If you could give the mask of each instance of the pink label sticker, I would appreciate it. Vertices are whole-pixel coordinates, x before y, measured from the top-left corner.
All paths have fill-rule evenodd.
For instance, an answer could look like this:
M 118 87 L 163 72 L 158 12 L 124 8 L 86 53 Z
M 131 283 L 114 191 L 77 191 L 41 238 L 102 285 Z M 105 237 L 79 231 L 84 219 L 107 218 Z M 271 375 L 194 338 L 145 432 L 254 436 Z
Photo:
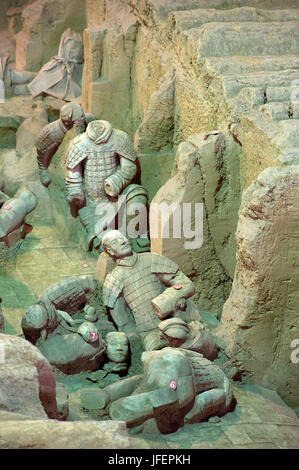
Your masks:
M 97 333 L 95 332 L 91 332 L 89 333 L 90 339 L 95 339 L 95 341 L 98 337 Z
M 168 387 L 174 390 L 178 389 L 177 388 L 177 381 L 173 380 L 171 380 L 168 385 Z
M 184 286 L 181 285 L 176 285 L 172 286 L 174 289 L 179 290 Z
M 85 264 L 82 265 L 82 267 L 86 268 L 86 267 L 90 266 L 89 265 L 85 263 Z
M 4 205 L 3 207 L 5 210 L 9 210 L 13 207 L 11 206 L 7 204 L 8 205 Z

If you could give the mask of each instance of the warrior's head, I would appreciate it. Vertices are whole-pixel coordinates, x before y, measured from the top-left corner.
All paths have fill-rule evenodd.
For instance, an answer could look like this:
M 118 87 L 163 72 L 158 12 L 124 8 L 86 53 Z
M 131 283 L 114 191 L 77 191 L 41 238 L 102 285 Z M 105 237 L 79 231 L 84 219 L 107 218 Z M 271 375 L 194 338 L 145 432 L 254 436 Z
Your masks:
M 35 344 L 41 334 L 42 330 L 46 329 L 48 325 L 48 316 L 47 311 L 44 305 L 38 303 L 29 307 L 25 313 L 22 319 L 22 329 L 26 340 L 27 340 L 33 344 Z
M 127 360 L 129 352 L 129 343 L 128 338 L 126 334 L 122 332 L 109 332 L 106 337 L 106 353 L 107 357 L 111 362 L 118 363 L 123 363 Z
M 116 230 L 111 230 L 105 234 L 102 240 L 102 246 L 104 250 L 111 258 L 115 260 L 124 258 L 132 255 L 132 248 L 128 240 L 120 231 Z
M 79 104 L 75 102 L 71 102 L 66 104 L 60 109 L 60 118 L 64 125 L 68 130 L 72 128 L 75 122 L 76 121 L 84 118 L 84 112 L 80 104 Z

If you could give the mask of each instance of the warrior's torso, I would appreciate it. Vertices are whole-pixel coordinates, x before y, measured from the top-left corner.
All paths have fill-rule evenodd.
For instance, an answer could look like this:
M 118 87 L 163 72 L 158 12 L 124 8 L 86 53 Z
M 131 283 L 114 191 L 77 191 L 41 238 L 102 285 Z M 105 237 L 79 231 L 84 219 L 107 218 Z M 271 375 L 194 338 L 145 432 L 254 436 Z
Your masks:
M 130 266 L 119 264 L 106 279 L 104 289 L 104 303 L 109 306 L 109 292 L 115 291 L 115 287 L 119 282 L 122 286 L 122 294 L 134 317 L 137 331 L 142 332 L 148 331 L 158 327 L 160 320 L 157 316 L 151 302 L 153 299 L 164 291 L 165 286 L 158 277 L 157 273 L 170 272 L 168 271 L 176 272 L 177 266 L 171 261 L 159 255 L 148 253 L 137 254 L 135 264 Z M 161 261 L 159 266 L 155 269 L 155 260 Z M 166 259 L 169 265 L 164 264 Z
M 71 142 L 66 161 L 66 167 L 72 170 L 82 161 L 84 177 L 84 187 L 87 198 L 95 203 L 103 202 L 107 200 L 107 195 L 104 189 L 104 180 L 115 173 L 119 165 L 121 156 L 135 162 L 136 154 L 133 146 L 127 134 L 121 130 L 113 129 L 109 123 L 110 129 L 107 125 L 106 136 L 101 139 L 101 137 L 92 139 L 92 129 L 89 125 L 85 133 L 77 137 Z M 100 121 L 94 121 L 95 124 Z
M 117 139 L 112 139 L 107 143 L 98 145 L 91 142 L 88 151 L 86 160 L 84 162 L 84 184 L 86 195 L 94 202 L 98 203 L 107 199 L 107 196 L 104 190 L 104 180 L 115 172 L 119 164 L 119 157 L 116 150 L 115 141 Z

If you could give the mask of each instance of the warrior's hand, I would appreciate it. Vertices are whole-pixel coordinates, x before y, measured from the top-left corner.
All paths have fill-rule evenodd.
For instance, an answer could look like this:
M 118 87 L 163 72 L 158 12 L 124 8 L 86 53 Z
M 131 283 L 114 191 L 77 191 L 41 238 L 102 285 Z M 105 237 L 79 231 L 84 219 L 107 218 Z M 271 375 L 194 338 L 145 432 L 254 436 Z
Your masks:
M 78 211 L 86 205 L 86 199 L 84 194 L 80 193 L 78 194 L 68 195 L 67 198 L 68 203 L 70 208 L 70 210 L 72 217 L 76 218 L 78 215 Z
M 118 176 L 119 175 L 115 174 L 110 176 L 104 181 L 104 187 L 106 194 L 112 197 L 114 197 L 118 196 L 121 192 L 123 188 L 123 186 L 122 182 Z
M 172 288 L 167 289 L 152 300 L 151 303 L 154 309 L 157 316 L 162 320 L 163 320 L 171 316 L 178 310 L 186 310 L 187 304 L 186 300 L 177 290 L 172 287 Z
M 43 186 L 47 188 L 50 184 L 51 183 L 51 179 L 49 174 L 47 170 L 45 169 L 40 169 L 39 172 L 40 176 L 40 180 Z

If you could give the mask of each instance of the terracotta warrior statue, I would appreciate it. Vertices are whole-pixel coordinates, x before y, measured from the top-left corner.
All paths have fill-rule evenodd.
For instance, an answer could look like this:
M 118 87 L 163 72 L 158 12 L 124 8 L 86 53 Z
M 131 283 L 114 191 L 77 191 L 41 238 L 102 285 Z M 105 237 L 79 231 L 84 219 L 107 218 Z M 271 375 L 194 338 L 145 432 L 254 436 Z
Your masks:
M 41 131 L 36 140 L 37 158 L 41 183 L 47 188 L 51 182 L 50 176 L 47 170 L 53 157 L 57 151 L 65 136 L 68 130 L 74 128 L 75 135 L 79 135 L 84 132 L 88 123 L 96 119 L 95 116 L 90 113 L 85 113 L 80 105 L 75 102 L 64 104 L 60 111 L 60 118 L 57 120 L 46 125 Z
M 154 418 L 160 433 L 171 433 L 176 431 L 185 424 L 200 422 L 214 416 L 221 416 L 234 409 L 236 402 L 228 379 L 219 367 L 198 353 L 184 349 L 166 347 L 162 350 L 143 352 L 142 359 L 145 373 L 113 383 L 100 390 L 83 389 L 80 393 L 82 407 L 89 409 L 103 409 L 109 406 L 109 414 L 111 419 L 125 421 L 128 427 L 139 426 L 147 420 Z
M 97 316 L 93 307 L 88 304 L 97 291 L 97 284 L 92 276 L 76 276 L 66 278 L 48 288 L 35 304 L 28 308 L 22 319 L 22 327 L 25 338 L 33 344 L 37 346 L 50 363 L 66 373 L 78 373 L 84 370 L 96 370 L 104 361 L 105 346 L 103 340 L 96 327 Z M 84 307 L 85 319 L 74 320 L 72 316 Z
M 138 170 L 139 162 L 133 145 L 129 137 L 124 131 L 113 129 L 109 121 L 97 120 L 88 124 L 86 131 L 72 141 L 69 147 L 66 159 L 66 188 L 67 198 L 72 216 L 76 218 L 78 214 L 87 231 L 86 243 L 88 250 L 99 248 L 103 234 L 108 227 L 117 222 L 119 228 L 121 214 L 124 205 L 128 222 L 131 206 L 138 204 L 145 209 L 143 225 L 147 227 L 147 209 L 148 203 L 146 190 L 138 184 L 134 183 Z M 145 235 L 139 236 L 132 240 L 135 251 L 149 251 L 149 244 L 146 227 Z M 101 213 L 101 207 L 106 205 L 113 209 L 111 219 L 105 219 L 105 209 Z
M 103 368 L 106 372 L 121 374 L 126 373 L 128 368 L 129 346 L 129 342 L 128 338 L 126 334 L 122 332 L 109 332 L 105 339 L 106 351 L 105 349 L 106 358 L 106 362 Z
M 161 321 L 172 316 L 183 316 L 187 321 L 196 320 L 200 321 L 200 313 L 196 310 L 194 316 L 190 315 L 186 300 L 194 294 L 194 285 L 179 269 L 177 264 L 165 257 L 154 253 L 134 253 L 128 239 L 117 230 L 112 230 L 104 235 L 102 243 L 105 252 L 116 262 L 116 266 L 111 273 L 106 276 L 103 291 L 103 303 L 109 308 L 112 318 L 118 329 L 128 334 L 136 332 L 141 335 L 145 350 L 156 350 L 168 344 L 165 340 L 161 340 L 158 326 Z
M 40 95 L 49 95 L 69 102 L 79 99 L 81 95 L 82 75 L 84 56 L 84 51 L 82 38 L 80 34 L 68 28 L 62 34 L 57 55 L 52 57 L 42 68 L 33 80 L 28 84 L 28 88 L 32 96 L 36 97 Z

